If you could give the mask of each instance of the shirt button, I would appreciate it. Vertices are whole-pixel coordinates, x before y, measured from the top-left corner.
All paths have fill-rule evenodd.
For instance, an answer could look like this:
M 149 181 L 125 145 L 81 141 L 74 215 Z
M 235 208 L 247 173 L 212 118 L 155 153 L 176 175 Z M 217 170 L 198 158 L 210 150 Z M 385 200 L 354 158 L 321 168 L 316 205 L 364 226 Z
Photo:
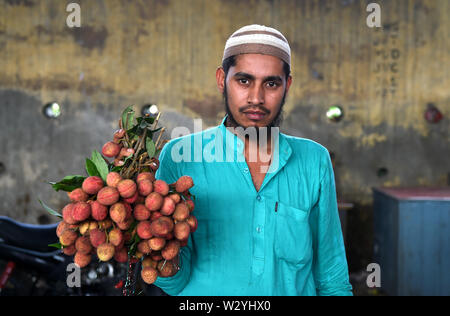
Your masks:
M 261 196 L 259 195 L 255 198 L 259 201 L 261 201 Z
M 249 171 L 249 169 L 248 168 L 244 168 L 244 173 L 248 173 Z
M 258 226 L 256 229 L 257 233 L 261 233 L 262 229 L 262 227 Z

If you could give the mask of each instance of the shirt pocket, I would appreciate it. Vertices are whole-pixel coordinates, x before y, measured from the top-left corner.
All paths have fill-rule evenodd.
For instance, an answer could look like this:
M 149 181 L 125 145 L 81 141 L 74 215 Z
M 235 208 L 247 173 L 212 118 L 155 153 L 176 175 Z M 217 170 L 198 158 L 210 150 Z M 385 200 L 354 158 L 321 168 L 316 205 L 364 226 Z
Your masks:
M 277 208 L 275 214 L 275 230 L 274 251 L 277 258 L 282 259 L 295 264 L 305 263 L 312 258 L 312 248 L 311 233 L 308 218 L 309 213 L 305 210 L 296 208 L 281 202 L 277 202 Z

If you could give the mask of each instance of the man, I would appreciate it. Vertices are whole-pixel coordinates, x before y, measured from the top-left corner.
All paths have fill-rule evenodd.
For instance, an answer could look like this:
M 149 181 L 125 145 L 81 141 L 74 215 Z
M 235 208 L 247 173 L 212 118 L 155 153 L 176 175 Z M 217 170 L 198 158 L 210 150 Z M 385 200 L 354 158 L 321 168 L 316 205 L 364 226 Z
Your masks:
M 194 181 L 194 186 L 190 191 L 196 196 L 194 213 L 198 220 L 198 228 L 190 237 L 187 246 L 180 249 L 179 270 L 173 276 L 165 278 L 159 277 L 155 284 L 171 295 L 352 295 L 338 213 L 333 172 L 328 151 L 322 146 L 310 140 L 286 135 L 278 132 L 284 100 L 292 83 L 290 72 L 290 49 L 287 39 L 275 29 L 252 24 L 236 31 L 226 43 L 222 65 L 216 72 L 217 86 L 224 96 L 227 114 L 219 126 L 197 133 L 173 139 L 163 147 L 156 177 L 173 184 L 181 175 L 190 175 Z

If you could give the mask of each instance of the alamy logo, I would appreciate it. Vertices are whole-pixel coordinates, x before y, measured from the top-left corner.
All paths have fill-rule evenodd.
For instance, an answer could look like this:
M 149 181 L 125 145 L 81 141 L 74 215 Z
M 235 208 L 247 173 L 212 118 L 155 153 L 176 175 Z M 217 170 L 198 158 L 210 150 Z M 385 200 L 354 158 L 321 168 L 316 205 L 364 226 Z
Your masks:
M 380 288 L 381 286 L 381 274 L 380 265 L 376 263 L 372 263 L 367 266 L 367 272 L 372 272 L 367 276 L 366 283 L 369 288 L 375 288 L 373 287 Z
M 226 127 L 225 136 L 220 128 L 217 132 L 205 133 L 199 133 L 202 129 L 202 119 L 194 119 L 194 132 L 192 137 L 186 137 L 176 142 L 173 146 L 170 154 L 173 162 L 183 162 L 242 162 L 246 161 L 244 154 L 244 139 L 248 139 L 248 153 L 247 162 L 259 162 L 263 164 L 260 168 L 260 172 L 269 173 L 277 171 L 279 164 L 279 127 L 262 127 L 258 128 L 252 127 Z M 172 130 L 171 137 L 173 139 L 182 136 L 190 135 L 190 130 L 186 127 L 177 127 Z M 236 148 L 238 154 L 234 153 Z
M 69 28 L 77 27 L 81 27 L 81 8 L 79 4 L 77 3 L 69 3 L 66 8 L 66 12 L 72 12 L 67 16 L 66 23 Z
M 81 287 L 81 274 L 80 267 L 74 263 L 69 263 L 66 269 L 66 272 L 70 272 L 67 277 L 66 279 L 66 283 L 69 288 L 76 287 L 78 288 Z
M 376 27 L 381 27 L 381 6 L 377 3 L 369 3 L 366 9 L 367 12 L 371 12 L 368 16 L 366 20 L 366 22 L 367 26 L 371 28 Z

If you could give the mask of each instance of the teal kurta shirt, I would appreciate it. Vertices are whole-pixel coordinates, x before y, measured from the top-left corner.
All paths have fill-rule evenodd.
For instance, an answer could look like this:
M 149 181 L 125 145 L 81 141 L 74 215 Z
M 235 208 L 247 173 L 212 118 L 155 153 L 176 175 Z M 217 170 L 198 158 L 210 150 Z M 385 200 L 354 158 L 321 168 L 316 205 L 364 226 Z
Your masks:
M 314 141 L 280 133 L 274 147 L 277 151 L 259 191 L 255 189 L 248 166 L 244 157 L 244 146 L 243 141 L 224 126 L 226 115 L 220 125 L 204 131 L 172 139 L 164 147 L 160 155 L 160 166 L 155 176 L 171 184 L 184 174 L 193 177 L 194 187 L 189 191 L 196 196 L 194 214 L 198 220 L 198 229 L 189 237 L 188 245 L 180 250 L 181 269 L 172 278 L 158 278 L 155 284 L 170 295 L 208 296 L 213 295 L 246 296 L 285 295 L 352 295 L 351 286 L 348 279 L 348 270 L 337 206 L 334 176 L 328 150 Z

